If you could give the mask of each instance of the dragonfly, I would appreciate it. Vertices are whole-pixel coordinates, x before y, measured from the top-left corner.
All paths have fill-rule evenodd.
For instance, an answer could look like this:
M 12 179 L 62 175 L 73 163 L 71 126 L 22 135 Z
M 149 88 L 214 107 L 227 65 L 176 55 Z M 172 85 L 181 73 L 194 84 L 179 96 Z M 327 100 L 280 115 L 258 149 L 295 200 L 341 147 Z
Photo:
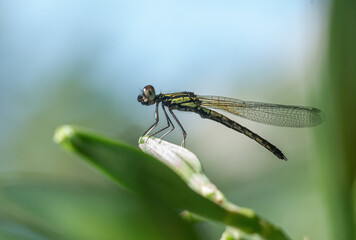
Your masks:
M 312 127 L 320 124 L 323 120 L 323 113 L 319 109 L 312 107 L 285 105 L 259 102 L 247 101 L 232 98 L 217 96 L 207 96 L 197 95 L 192 92 L 179 92 L 164 94 L 156 94 L 153 86 L 148 85 L 143 88 L 142 92 L 137 98 L 138 102 L 145 106 L 156 105 L 155 114 L 155 121 L 142 136 L 151 137 L 169 128 L 171 128 L 159 138 L 162 139 L 174 130 L 175 127 L 166 110 L 167 107 L 169 112 L 181 129 L 183 134 L 183 140 L 181 144 L 184 148 L 187 134 L 183 127 L 174 113 L 173 110 L 192 112 L 199 114 L 203 118 L 210 119 L 247 136 L 261 145 L 271 152 L 280 159 L 287 160 L 286 156 L 274 145 L 254 132 L 214 110 L 222 110 L 246 119 L 265 124 L 283 127 L 292 127 L 297 128 Z M 159 121 L 159 106 L 160 102 L 168 125 L 152 134 L 151 133 L 156 127 Z

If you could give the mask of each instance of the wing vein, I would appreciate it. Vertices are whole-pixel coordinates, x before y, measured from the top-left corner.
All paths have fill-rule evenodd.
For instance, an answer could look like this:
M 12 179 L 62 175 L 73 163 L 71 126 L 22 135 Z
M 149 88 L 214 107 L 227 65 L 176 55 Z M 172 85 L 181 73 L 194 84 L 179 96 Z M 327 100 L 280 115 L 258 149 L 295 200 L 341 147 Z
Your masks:
M 286 105 L 247 101 L 243 101 L 238 99 L 216 96 L 197 96 L 201 102 L 202 106 L 215 109 L 220 109 L 231 113 L 249 120 L 265 124 L 287 127 L 311 127 L 320 124 L 323 120 L 323 114 L 319 109 L 310 107 Z

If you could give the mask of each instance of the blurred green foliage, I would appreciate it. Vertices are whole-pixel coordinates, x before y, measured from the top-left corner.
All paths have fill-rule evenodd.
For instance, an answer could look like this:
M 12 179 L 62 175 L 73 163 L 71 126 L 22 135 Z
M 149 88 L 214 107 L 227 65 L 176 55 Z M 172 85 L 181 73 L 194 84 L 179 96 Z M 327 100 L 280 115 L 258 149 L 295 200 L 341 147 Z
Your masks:
M 13 239 L 93 239 L 119 239 L 123 238 L 130 239 L 195 239 L 193 232 L 186 227 L 176 215 L 162 207 L 163 212 L 157 211 L 132 193 L 114 188 L 109 188 L 104 185 L 90 184 L 83 182 L 72 183 L 72 181 L 56 180 L 40 177 L 28 177 L 2 184 L 2 190 L 7 199 L 2 205 L 12 218 L 1 221 L 1 232 L 5 235 L 13 235 Z
M 330 22 L 328 58 L 327 64 L 324 69 L 322 89 L 322 106 L 326 113 L 327 119 L 324 126 L 318 130 L 319 146 L 319 155 L 315 154 L 318 164 L 320 179 L 320 189 L 323 195 L 323 199 L 328 218 L 328 228 L 331 239 L 356 239 L 355 210 L 355 190 L 356 156 L 355 140 L 356 132 L 356 112 L 354 111 L 356 104 L 356 48 L 355 44 L 356 40 L 356 28 L 353 26 L 356 21 L 356 1 L 342 0 L 333 2 L 330 9 Z
M 124 199 L 131 195 L 123 193 L 124 197 L 118 196 L 115 191 L 111 193 L 92 185 L 79 184 L 71 185 L 63 181 L 58 182 L 47 179 L 23 178 L 16 181 L 3 181 L 1 187 L 4 200 L 4 208 L 11 217 L 0 222 L 2 233 L 17 239 L 117 239 L 119 235 L 129 239 L 198 239 L 196 234 L 190 226 L 181 219 L 175 209 L 186 209 L 200 215 L 236 228 L 240 231 L 250 234 L 256 234 L 266 239 L 277 240 L 290 239 L 284 233 L 268 222 L 258 217 L 253 211 L 235 206 L 223 200 L 219 203 L 206 198 L 191 187 L 197 182 L 204 181 L 205 177 L 200 169 L 186 168 L 181 168 L 184 161 L 176 166 L 165 163 L 124 144 L 66 125 L 56 130 L 55 141 L 61 144 L 63 148 L 78 154 L 108 175 L 115 181 L 140 194 L 140 198 L 127 204 Z M 164 154 L 171 150 L 167 148 L 162 150 Z M 122 206 L 127 214 L 122 214 Z M 192 177 L 182 177 L 187 174 Z M 141 231 L 135 231 L 138 226 Z M 29 219 L 23 221 L 24 216 Z

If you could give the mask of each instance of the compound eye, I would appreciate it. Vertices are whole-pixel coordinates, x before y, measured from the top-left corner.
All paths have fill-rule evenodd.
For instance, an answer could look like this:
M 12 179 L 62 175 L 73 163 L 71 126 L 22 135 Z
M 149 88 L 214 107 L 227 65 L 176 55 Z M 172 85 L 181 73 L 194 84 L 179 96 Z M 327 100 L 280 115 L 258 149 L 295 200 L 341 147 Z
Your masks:
M 151 101 L 155 99 L 156 96 L 154 87 L 150 85 L 146 85 L 148 86 L 145 86 L 143 90 L 143 94 L 147 99 Z

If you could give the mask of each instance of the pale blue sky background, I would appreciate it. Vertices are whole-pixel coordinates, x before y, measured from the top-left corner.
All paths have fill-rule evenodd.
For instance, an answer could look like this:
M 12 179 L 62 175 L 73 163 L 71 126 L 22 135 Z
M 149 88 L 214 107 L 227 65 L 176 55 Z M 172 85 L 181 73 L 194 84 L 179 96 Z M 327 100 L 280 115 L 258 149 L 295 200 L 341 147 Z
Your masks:
M 205 94 L 232 95 L 231 86 L 250 88 L 255 85 L 269 85 L 278 80 L 292 81 L 296 73 L 305 72 L 305 67 L 313 63 L 313 56 L 320 48 L 319 40 L 322 33 L 320 27 L 326 7 L 319 1 L 256 1 L 0 1 L 0 51 L 1 111 L 7 126 L 2 125 L 2 133 L 15 128 L 27 114 L 45 103 L 45 96 L 41 92 L 49 88 L 55 88 L 58 83 L 52 78 L 79 67 L 85 69 L 87 85 L 112 96 L 114 102 L 124 98 L 132 100 L 126 104 L 134 106 L 138 90 L 147 84 L 156 86 L 157 91 L 170 91 L 190 90 Z

